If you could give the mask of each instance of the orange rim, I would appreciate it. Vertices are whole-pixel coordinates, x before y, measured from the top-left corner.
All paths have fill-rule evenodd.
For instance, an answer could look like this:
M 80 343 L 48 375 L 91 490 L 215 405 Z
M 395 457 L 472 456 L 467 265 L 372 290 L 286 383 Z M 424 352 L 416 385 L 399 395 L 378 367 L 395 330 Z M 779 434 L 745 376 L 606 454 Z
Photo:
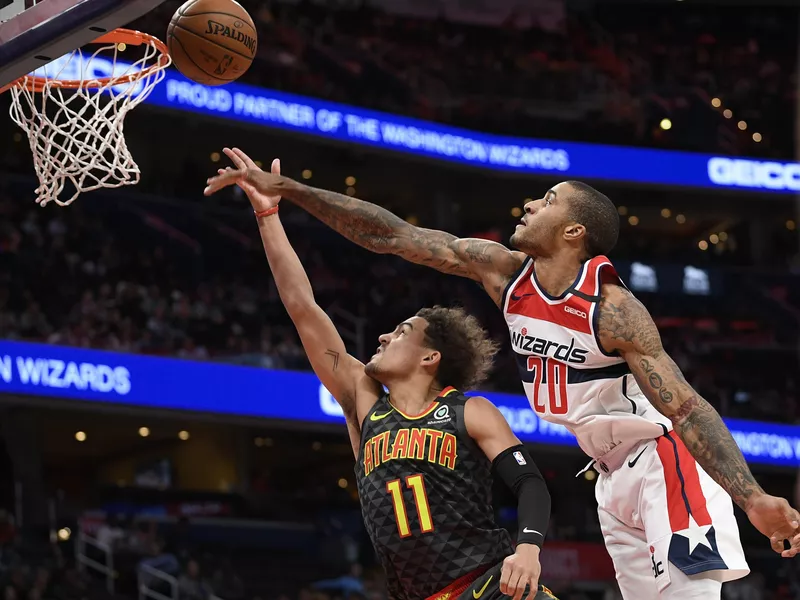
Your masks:
M 163 42 L 154 36 L 143 32 L 120 28 L 107 33 L 91 42 L 91 44 L 124 44 L 133 46 L 154 45 L 160 53 L 160 57 L 156 63 L 138 72 L 125 75 L 88 80 L 55 80 L 47 77 L 33 76 L 24 76 L 5 88 L 17 85 L 21 86 L 33 92 L 41 92 L 47 84 L 54 87 L 70 89 L 103 87 L 110 83 L 119 84 L 134 82 L 168 66 L 170 61 L 168 48 Z M 0 93 L 5 90 L 0 89 Z

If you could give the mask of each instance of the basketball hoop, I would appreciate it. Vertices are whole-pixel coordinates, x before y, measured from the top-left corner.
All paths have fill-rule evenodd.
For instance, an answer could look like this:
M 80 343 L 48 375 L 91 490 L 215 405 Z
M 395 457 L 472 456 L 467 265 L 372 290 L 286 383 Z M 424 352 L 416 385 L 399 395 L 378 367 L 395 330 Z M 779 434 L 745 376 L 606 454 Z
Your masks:
M 91 43 L 102 46 L 91 54 L 78 49 L 18 80 L 9 87 L 12 99 L 10 113 L 12 118 L 28 135 L 38 182 L 36 202 L 43 206 L 52 200 L 62 206 L 70 205 L 80 193 L 105 188 L 113 188 L 139 183 L 140 171 L 126 145 L 123 129 L 124 119 L 128 112 L 143 102 L 165 75 L 164 69 L 172 63 L 166 45 L 153 36 L 133 30 L 117 29 L 102 36 Z M 140 47 L 143 56 L 131 64 L 117 59 L 127 46 Z M 66 201 L 59 198 L 67 183 L 71 183 L 70 196 Z

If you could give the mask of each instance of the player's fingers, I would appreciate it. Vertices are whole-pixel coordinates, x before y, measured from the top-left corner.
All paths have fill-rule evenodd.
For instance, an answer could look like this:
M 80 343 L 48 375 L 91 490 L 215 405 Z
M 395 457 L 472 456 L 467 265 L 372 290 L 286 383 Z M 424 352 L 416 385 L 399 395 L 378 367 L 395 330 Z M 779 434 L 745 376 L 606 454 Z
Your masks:
M 523 572 L 514 572 L 511 576 L 509 587 L 511 592 L 507 595 L 513 595 L 513 600 L 521 600 L 527 583 L 528 579 Z
M 538 581 L 530 580 L 527 585 L 528 585 L 528 592 L 524 596 L 523 600 L 534 600 L 536 595 L 538 591 Z
M 208 196 L 227 186 L 237 183 L 237 181 L 246 176 L 246 171 L 238 170 L 231 170 L 207 180 L 207 186 L 204 190 L 204 195 Z
M 501 575 L 499 588 L 502 594 L 506 595 L 510 595 L 508 586 L 509 582 L 513 569 L 513 567 L 509 564 L 504 562 L 501 571 Z
M 248 166 L 241 156 L 235 152 L 235 149 L 225 147 L 223 150 L 224 154 L 231 160 L 237 169 L 244 169 L 248 168 Z
M 789 548 L 784 550 L 781 554 L 782 557 L 787 558 L 791 558 L 797 555 L 800 551 L 800 535 L 795 535 L 792 537 L 786 539 L 789 543 Z
M 281 163 L 279 158 L 276 158 L 272 161 L 271 166 L 271 173 L 278 175 L 282 174 L 281 173 Z
M 237 148 L 233 148 L 233 152 L 236 154 L 239 159 L 243 161 L 248 168 L 258 169 L 257 164 L 245 153 L 241 149 Z
M 783 553 L 784 549 L 783 539 L 778 536 L 774 535 L 770 538 L 770 544 L 773 550 L 777 553 Z

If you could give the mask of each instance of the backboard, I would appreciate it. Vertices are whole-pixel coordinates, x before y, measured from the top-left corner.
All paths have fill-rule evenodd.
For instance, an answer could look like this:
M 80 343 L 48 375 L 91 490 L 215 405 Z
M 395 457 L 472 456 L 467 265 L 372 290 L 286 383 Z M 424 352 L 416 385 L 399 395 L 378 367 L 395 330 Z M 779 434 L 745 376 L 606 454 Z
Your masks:
M 107 32 L 132 22 L 164 2 L 164 0 L 0 0 L 0 75 L 0 88 L 65 54 L 92 41 Z

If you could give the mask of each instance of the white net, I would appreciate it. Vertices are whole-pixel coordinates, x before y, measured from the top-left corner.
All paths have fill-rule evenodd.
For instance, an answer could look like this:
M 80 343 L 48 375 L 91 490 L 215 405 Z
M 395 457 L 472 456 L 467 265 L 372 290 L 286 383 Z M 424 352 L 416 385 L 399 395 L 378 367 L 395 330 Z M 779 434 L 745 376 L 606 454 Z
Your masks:
M 146 99 L 154 88 L 165 76 L 164 69 L 172 62 L 155 41 L 148 41 L 138 46 L 141 57 L 132 64 L 118 59 L 127 46 L 123 43 L 105 43 L 91 54 L 78 49 L 23 78 L 10 88 L 12 99 L 10 113 L 12 118 L 28 135 L 38 182 L 36 203 L 43 205 L 53 201 L 62 206 L 70 204 L 83 192 L 139 183 L 140 171 L 126 144 L 123 128 L 127 113 Z

